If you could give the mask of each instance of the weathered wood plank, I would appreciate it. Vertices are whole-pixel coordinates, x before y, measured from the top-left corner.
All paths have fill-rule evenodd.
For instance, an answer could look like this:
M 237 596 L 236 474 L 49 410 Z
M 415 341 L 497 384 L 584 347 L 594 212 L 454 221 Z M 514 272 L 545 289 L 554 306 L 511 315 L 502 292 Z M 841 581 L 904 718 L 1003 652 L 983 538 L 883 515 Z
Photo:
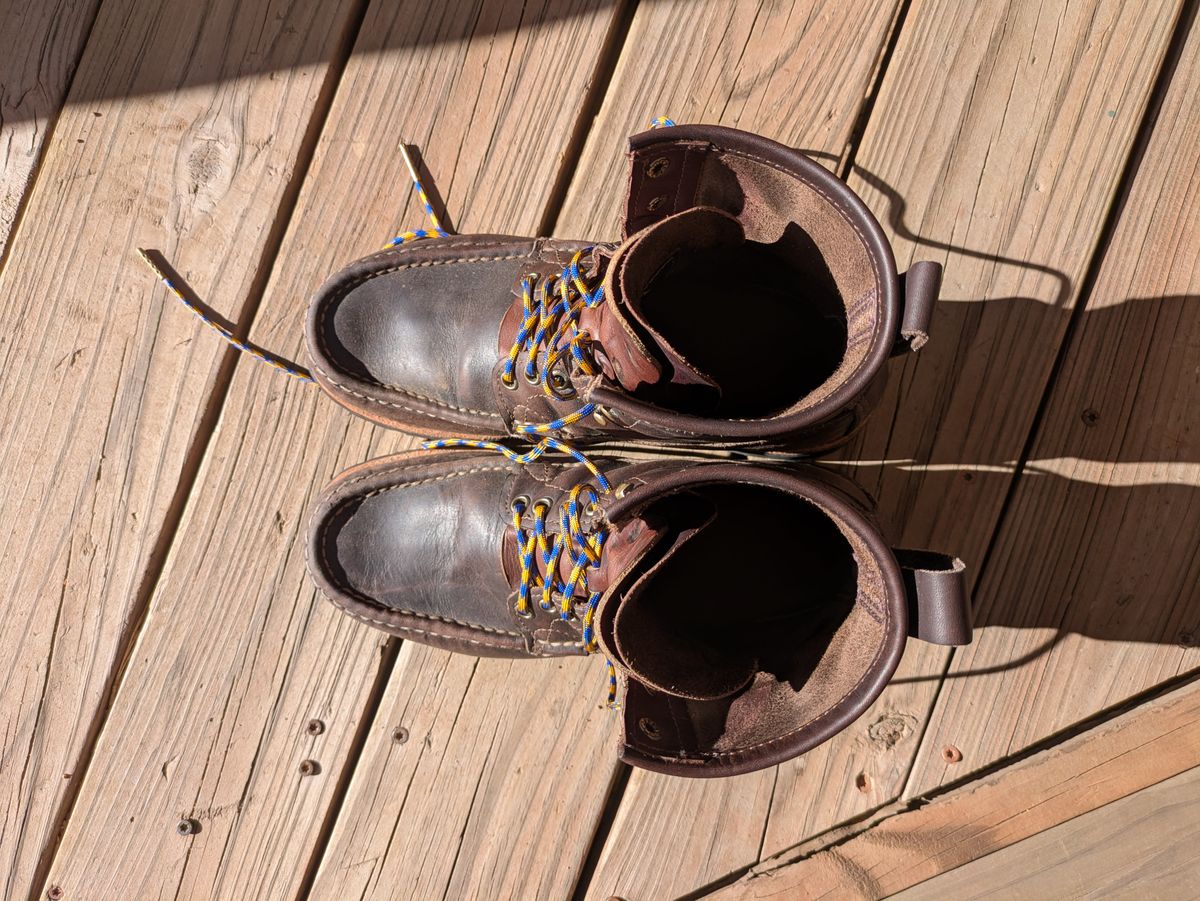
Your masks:
M 717 901 L 748 901 L 752 899 L 881 898 L 977 859 L 1200 765 L 1200 683 L 1194 682 L 990 776 L 951 791 L 914 810 L 895 812 L 835 845 L 798 861 L 772 861 L 709 897 Z
M 1153 133 L 1060 374 L 977 599 L 986 628 L 972 647 L 956 655 L 912 779 L 917 793 L 1025 747 L 1093 713 L 1200 664 L 1200 544 L 1194 527 L 1200 516 L 1200 248 L 1200 33 L 1193 28 L 1167 93 Z M 948 767 L 937 752 L 948 743 L 962 749 L 963 763 Z
M 43 152 L 45 142 L 60 112 L 97 10 L 100 0 L 56 0 L 52 2 L 29 3 L 25 0 L 0 0 L 0 259 L 3 259 L 10 234 Z
M 318 596 L 305 575 L 302 520 L 311 495 L 339 470 L 409 443 L 353 417 L 314 389 L 247 359 L 240 362 L 128 671 L 121 686 L 49 878 L 71 896 L 293 897 L 305 878 L 378 674 L 381 634 L 344 616 Z M 423 224 L 396 147 L 402 137 L 419 145 L 456 220 L 464 230 L 533 232 L 617 10 L 585 0 L 573 4 L 501 2 L 394 4 L 380 0 L 366 12 L 356 51 L 345 69 L 251 336 L 288 356 L 300 353 L 306 299 L 329 272 L 374 249 L 403 226 Z M 527 792 L 546 777 L 539 766 L 553 711 L 540 705 L 527 735 L 512 706 L 473 708 L 463 696 L 474 659 L 405 653 L 400 669 L 404 685 L 446 707 L 421 709 L 436 731 L 461 705 L 479 711 L 459 726 L 497 735 L 505 722 L 516 745 L 498 743 L 485 766 L 521 770 Z M 586 847 L 586 837 L 538 858 L 526 879 L 548 879 Z M 472 822 L 444 816 L 429 841 L 447 848 Z M 502 809 L 514 834 L 522 826 L 512 805 L 524 796 L 515 790 L 511 798 L 480 794 L 478 801 Z M 464 766 L 452 786 L 468 798 L 481 775 Z M 565 798 L 578 785 L 584 756 L 557 783 Z M 572 48 L 569 66 L 549 65 L 548 48 Z M 199 821 L 201 830 L 187 837 L 175 834 L 181 816 Z M 524 670 L 549 693 L 553 670 Z M 490 863 L 462 853 L 457 866 L 464 872 Z M 462 814 L 468 806 L 444 796 L 430 801 Z M 579 811 L 555 807 L 563 830 Z M 304 760 L 316 761 L 317 773 L 304 777 L 297 769 Z M 322 720 L 324 731 L 313 737 L 305 728 L 311 718 Z M 373 819 L 381 812 L 368 804 L 356 813 Z M 404 882 L 384 888 L 410 895 Z M 219 289 L 196 284 L 209 297 Z M 602 800 L 603 784 L 588 790 Z
M 286 20 L 262 16 L 230 0 L 203 3 L 113 0 L 100 11 L 76 74 L 71 96 L 108 96 L 85 105 L 69 102 L 60 116 L 0 281 L 0 372 L 0 448 L 7 468 L 0 489 L 0 592 L 0 692 L 0 798 L 0 893 L 24 895 L 81 774 L 77 772 L 141 608 L 143 581 L 160 565 L 160 538 L 177 513 L 177 488 L 193 467 L 188 455 L 205 424 L 205 405 L 227 351 L 194 320 L 156 289 L 133 250 L 136 244 L 160 248 L 188 275 L 225 301 L 221 309 L 232 318 L 258 289 L 257 273 L 321 90 L 323 65 L 287 71 L 294 61 L 332 55 L 347 6 L 300 0 L 278 5 Z M 147 77 L 180 83 L 197 70 L 223 72 L 229 80 L 158 96 L 130 96 Z M 266 56 L 283 71 L 274 80 L 238 81 L 246 62 Z
M 1035 0 L 970 4 L 924 0 L 910 8 L 849 180 L 885 221 L 902 268 L 915 258 L 942 261 L 947 272 L 930 344 L 893 366 L 888 393 L 859 438 L 840 456 L 859 465 L 848 467 L 878 499 L 883 520 L 893 523 L 900 545 L 947 549 L 965 558 L 973 574 L 982 562 L 1012 478 L 1010 465 L 1022 452 L 1099 234 L 1171 36 L 1179 5 L 1169 0 L 1137 9 L 1103 0 L 1068 6 L 1044 6 Z M 896 678 L 875 706 L 914 725 L 903 748 L 887 749 L 862 739 L 873 720 L 864 717 L 827 749 L 837 760 L 855 747 L 866 747 L 860 766 L 878 801 L 900 796 L 946 664 L 946 649 L 913 643 Z M 808 812 L 810 797 L 834 790 L 813 780 L 774 807 L 763 850 L 768 855 L 795 843 L 788 825 Z
M 864 433 L 843 456 L 850 460 L 898 460 L 898 464 L 857 466 L 851 470 L 879 497 L 882 512 L 905 544 L 949 548 L 976 565 L 982 559 L 1011 476 L 974 471 L 977 465 L 1019 457 L 1065 329 L 1075 286 L 1085 270 L 1171 32 L 1178 4 L 1160 1 L 1152 10 L 1126 8 L 1101 0 L 1053 11 L 1032 0 L 978 4 L 918 0 L 909 9 L 849 178 L 890 231 L 902 267 L 914 259 L 938 259 L 947 266 L 946 284 L 931 343 L 907 361 L 894 363 L 889 394 Z M 591 896 L 682 893 L 790 845 L 900 796 L 946 664 L 945 650 L 912 645 L 888 691 L 852 728 L 802 759 L 742 780 L 740 805 L 761 810 L 762 829 L 725 830 L 726 806 L 698 819 L 686 816 L 712 788 L 634 773 L 589 892 Z M 698 873 L 655 866 L 678 836 L 679 847 L 711 843 L 713 863 Z M 743 126 L 762 131 L 764 124 L 745 120 Z M 641 52 L 660 60 L 662 50 Z
M 403 647 L 315 883 L 312 897 L 335 899 L 347 897 L 560 898 L 569 896 L 591 839 L 613 773 L 611 719 L 604 703 L 608 685 L 600 661 L 500 661 L 451 655 L 410 643 Z M 403 727 L 408 740 L 398 743 L 395 732 Z
M 1200 768 L 1195 768 L 1066 822 L 892 896 L 899 901 L 967 901 L 971 899 L 1084 898 L 1129 899 L 1193 897 L 1200 882 L 1200 861 L 1194 852 L 1200 840 Z
M 656 115 L 667 115 L 681 123 L 711 123 L 743 128 L 816 153 L 818 161 L 833 169 L 845 151 L 899 4 L 891 0 L 869 0 L 848 17 L 843 6 L 832 0 L 802 0 L 739 2 L 724 0 L 658 0 L 638 6 L 603 106 L 591 129 L 559 222 L 604 228 L 603 238 L 617 238 L 628 174 L 622 156 L 627 136 L 645 129 Z

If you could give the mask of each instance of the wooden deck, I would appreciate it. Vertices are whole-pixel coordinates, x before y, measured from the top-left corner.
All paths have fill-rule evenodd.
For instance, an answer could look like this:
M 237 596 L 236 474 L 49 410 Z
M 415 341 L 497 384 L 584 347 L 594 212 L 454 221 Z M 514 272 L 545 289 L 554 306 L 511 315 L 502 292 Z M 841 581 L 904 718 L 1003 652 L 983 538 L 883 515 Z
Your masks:
M 1154 897 L 1190 897 L 1200 873 L 1192 847 L 1200 806 L 1200 282 L 1200 34 L 1196 0 L 861 0 L 612 0 L 46 0 L 0 0 L 0 446 L 4 458 L 0 632 L 0 893 L 6 898 L 620 898 L 965 897 L 990 886 L 1016 897 L 1069 897 L 1116 887 Z M 886 225 L 900 261 L 940 259 L 947 275 L 929 346 L 893 366 L 887 400 L 839 463 L 877 495 L 902 544 L 949 548 L 970 562 L 980 629 L 971 648 L 911 646 L 892 685 L 856 724 L 816 751 L 771 770 L 718 781 L 675 780 L 618 765 L 598 661 L 512 662 L 466 658 L 387 638 L 341 615 L 313 591 L 302 561 L 303 514 L 310 496 L 341 468 L 411 445 L 218 342 L 147 275 L 133 248 L 156 247 L 241 334 L 300 360 L 305 302 L 325 275 L 421 219 L 396 148 L 401 138 L 418 145 L 459 231 L 615 238 L 627 136 L 657 115 L 743 127 L 802 148 L 849 180 Z

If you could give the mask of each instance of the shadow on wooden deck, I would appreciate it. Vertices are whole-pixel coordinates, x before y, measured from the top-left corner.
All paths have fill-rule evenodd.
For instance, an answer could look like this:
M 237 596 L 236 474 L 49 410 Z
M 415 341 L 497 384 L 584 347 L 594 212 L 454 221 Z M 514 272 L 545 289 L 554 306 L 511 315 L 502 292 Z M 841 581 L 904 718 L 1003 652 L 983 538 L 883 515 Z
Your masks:
M 173 30 L 182 37 L 176 52 L 166 57 L 144 56 L 139 62 L 135 90 L 129 91 L 121 77 L 74 85 L 68 101 L 85 106 L 111 97 L 171 93 L 195 86 L 250 78 L 276 71 L 275 61 L 288 55 L 271 51 L 282 41 L 298 44 L 297 66 L 327 63 L 326 42 L 318 35 L 305 33 L 296 9 L 279 9 L 281 4 L 267 0 L 224 0 L 218 3 L 179 5 L 180 18 L 173 23 Z M 347 21 L 356 37 L 355 53 L 379 53 L 400 48 L 466 41 L 492 35 L 514 34 L 524 21 L 535 20 L 542 24 L 587 15 L 618 4 L 622 0 L 548 0 L 526 4 L 489 0 L 468 3 L 445 3 L 429 0 L 408 4 L 413 12 L 388 29 L 354 27 L 362 20 L 368 4 L 363 0 L 340 0 L 350 11 Z M 0 15 L 0 85 L 23 83 L 18 76 L 26 60 L 22 48 L 6 45 L 23 34 L 23 16 L 33 14 L 14 7 L 7 21 Z M 1 98 L 0 122 L 10 124 L 32 118 L 44 118 L 53 111 L 35 90 L 18 96 Z M 224 35 L 230 43 L 244 46 L 222 57 L 213 54 L 193 55 L 193 47 L 205 45 L 205 31 Z M 64 4 L 61 15 L 95 19 L 101 0 L 81 0 Z M 564 59 L 570 60 L 570 48 L 562 48 Z M 128 12 L 131 17 L 142 15 L 135 9 Z M 229 68 L 229 60 L 237 60 L 236 68 Z M 641 0 L 643 6 L 656 0 Z

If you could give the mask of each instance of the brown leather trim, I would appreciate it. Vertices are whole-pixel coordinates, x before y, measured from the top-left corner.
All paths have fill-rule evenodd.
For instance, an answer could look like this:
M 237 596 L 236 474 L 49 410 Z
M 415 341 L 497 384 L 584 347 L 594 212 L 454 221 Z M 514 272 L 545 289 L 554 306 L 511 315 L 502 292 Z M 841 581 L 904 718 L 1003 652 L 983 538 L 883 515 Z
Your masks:
M 885 587 L 885 639 L 856 686 L 814 721 L 752 749 L 688 758 L 653 755 L 631 743 L 629 734 L 624 736 L 620 756 L 625 762 L 665 774 L 704 777 L 735 775 L 778 764 L 821 744 L 851 724 L 874 702 L 894 673 L 904 649 L 908 630 L 908 604 L 901 568 L 891 548 L 870 515 L 839 490 L 824 472 L 809 466 L 767 467 L 744 463 L 716 463 L 665 472 L 648 484 L 632 488 L 625 497 L 614 500 L 607 509 L 609 520 L 618 521 L 635 514 L 656 498 L 696 485 L 734 481 L 769 486 L 813 502 L 840 518 L 861 540 L 879 566 Z
M 893 355 L 918 350 L 928 341 L 933 309 L 938 299 L 943 273 L 942 266 L 936 262 L 923 261 L 915 263 L 900 277 L 904 307 L 900 330 L 900 338 L 893 349 Z
M 971 604 L 966 585 L 965 564 L 958 558 L 932 551 L 897 548 L 894 552 L 902 568 L 909 604 L 909 635 L 937 645 L 959 646 L 969 644 L 973 637 Z
M 709 152 L 740 156 L 772 166 L 813 187 L 829 200 L 853 225 L 875 267 L 881 313 L 871 346 L 862 364 L 846 381 L 819 403 L 798 412 L 757 419 L 732 420 L 685 416 L 640 402 L 614 391 L 598 390 L 591 399 L 620 412 L 621 424 L 647 434 L 687 441 L 704 441 L 715 435 L 730 441 L 772 441 L 815 426 L 866 392 L 885 365 L 900 333 L 901 301 L 898 276 L 893 252 L 877 219 L 846 183 L 799 151 L 769 139 L 735 129 L 706 125 L 684 125 L 645 131 L 630 137 L 631 193 L 625 221 L 631 225 L 641 222 L 645 214 L 636 205 L 641 196 L 636 169 L 677 145 L 687 144 L 689 154 L 700 152 L 701 145 Z M 678 211 L 678 204 L 665 202 L 653 211 L 659 218 Z M 673 195 L 685 203 L 681 191 Z

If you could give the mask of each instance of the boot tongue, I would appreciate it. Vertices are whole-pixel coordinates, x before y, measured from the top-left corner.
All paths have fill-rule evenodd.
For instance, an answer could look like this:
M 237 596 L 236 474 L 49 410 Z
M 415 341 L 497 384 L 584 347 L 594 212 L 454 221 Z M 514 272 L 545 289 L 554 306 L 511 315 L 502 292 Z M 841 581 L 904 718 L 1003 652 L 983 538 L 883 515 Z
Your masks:
M 653 385 L 652 397 L 670 402 L 671 392 L 688 394 L 691 409 L 715 408 L 720 396 L 720 388 L 712 378 L 697 369 L 674 348 L 666 337 L 649 323 L 642 305 L 653 282 L 677 255 L 694 256 L 707 250 L 744 243 L 745 237 L 741 226 L 734 217 L 714 208 L 697 207 L 666 218 L 638 232 L 617 249 L 607 269 L 605 299 L 595 328 L 604 354 L 600 361 L 606 375 L 632 394 Z M 674 316 L 688 317 L 688 296 L 680 291 Z
M 694 630 L 682 628 L 677 617 L 687 615 L 688 603 L 704 604 L 708 599 L 669 598 L 670 589 L 660 577 L 688 544 L 695 541 L 715 520 L 718 512 L 711 500 L 690 494 L 675 497 L 667 526 L 656 527 L 657 543 L 647 549 L 638 565 L 614 581 L 600 611 L 602 638 L 615 653 L 612 662 L 634 680 L 671 695 L 696 700 L 709 700 L 728 696 L 750 683 L 757 669 L 757 660 L 720 639 L 720 634 L 700 635 Z M 653 523 L 659 519 L 651 513 L 645 518 Z

